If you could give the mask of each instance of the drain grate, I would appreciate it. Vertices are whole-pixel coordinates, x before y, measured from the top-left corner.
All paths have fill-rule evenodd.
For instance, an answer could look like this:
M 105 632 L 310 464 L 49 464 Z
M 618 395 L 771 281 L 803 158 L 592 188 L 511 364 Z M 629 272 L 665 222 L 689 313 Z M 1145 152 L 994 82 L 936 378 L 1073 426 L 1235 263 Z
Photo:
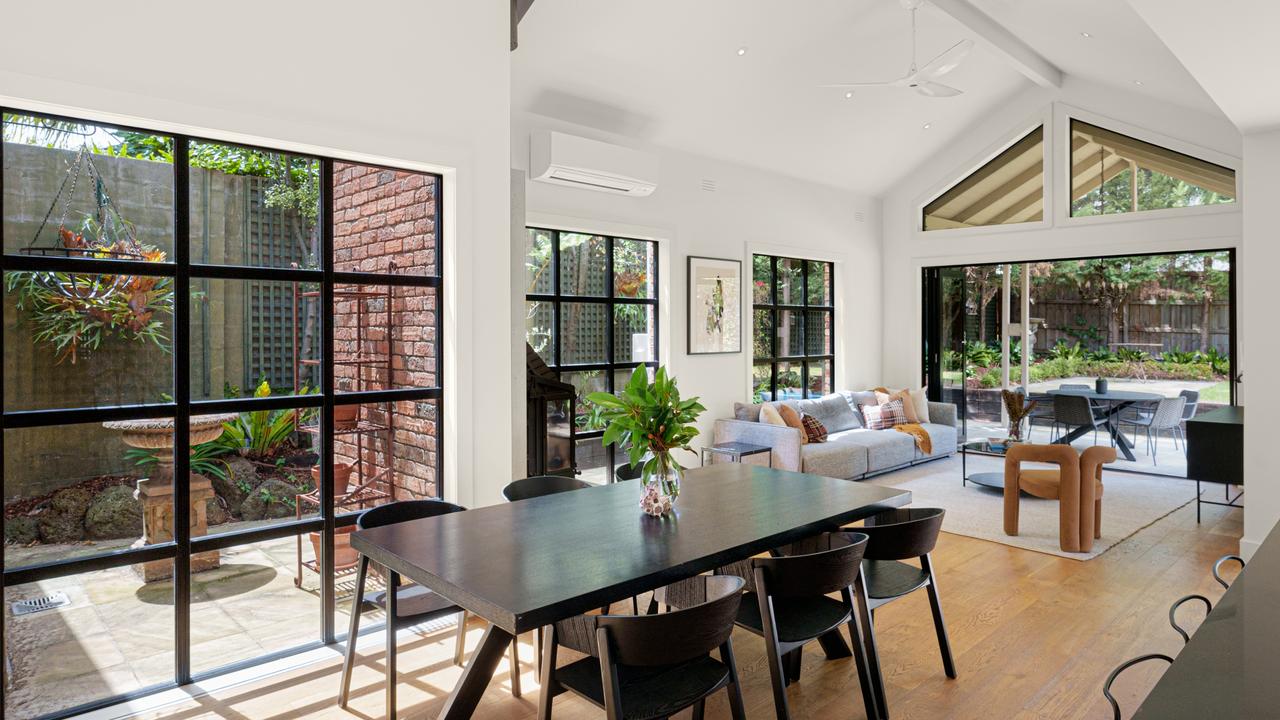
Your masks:
M 70 605 L 70 600 L 65 592 L 59 591 L 49 595 L 23 600 L 12 603 L 11 610 L 13 616 L 25 615 Z

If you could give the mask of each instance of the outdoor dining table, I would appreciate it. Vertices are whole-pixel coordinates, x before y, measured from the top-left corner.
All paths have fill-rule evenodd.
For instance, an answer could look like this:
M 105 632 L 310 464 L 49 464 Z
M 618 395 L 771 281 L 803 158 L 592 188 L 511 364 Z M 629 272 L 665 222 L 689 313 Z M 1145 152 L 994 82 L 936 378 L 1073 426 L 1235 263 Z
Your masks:
M 675 511 L 661 518 L 646 517 L 639 508 L 640 486 L 634 483 L 616 483 L 354 532 L 351 546 L 381 565 L 428 588 L 490 623 L 438 717 L 470 718 L 513 637 L 658 587 L 911 502 L 909 491 L 750 465 L 726 463 L 687 470 Z M 395 717 L 394 668 L 388 667 L 387 717 Z
M 1103 402 L 1107 403 L 1105 427 L 1114 441 L 1116 447 L 1127 460 L 1132 461 L 1136 460 L 1132 451 L 1133 447 L 1119 430 L 1118 416 L 1125 409 L 1137 403 L 1159 402 L 1164 396 L 1154 393 L 1116 390 L 1100 393 L 1092 389 L 1056 389 L 1047 391 L 1050 396 L 1068 395 L 1086 397 L 1093 403 Z M 1070 444 L 1094 428 L 1084 424 L 1053 442 L 1060 444 Z

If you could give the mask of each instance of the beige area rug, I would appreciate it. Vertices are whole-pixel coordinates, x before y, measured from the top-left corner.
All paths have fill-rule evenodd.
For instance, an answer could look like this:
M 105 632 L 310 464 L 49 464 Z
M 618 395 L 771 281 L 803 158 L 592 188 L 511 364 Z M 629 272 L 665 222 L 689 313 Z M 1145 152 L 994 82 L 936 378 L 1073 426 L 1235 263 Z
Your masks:
M 1102 536 L 1088 553 L 1067 553 L 1060 550 L 1058 536 L 1058 502 L 1024 495 L 1021 499 L 1019 536 L 1006 536 L 1003 531 L 1003 497 L 1001 492 L 972 485 L 961 486 L 961 459 L 957 456 L 947 460 L 927 463 L 866 481 L 876 485 L 896 487 L 913 492 L 913 506 L 945 508 L 943 531 L 1077 560 L 1090 560 L 1163 517 L 1194 500 L 1195 484 L 1185 479 L 1104 471 L 1103 484 Z M 969 455 L 968 472 L 1002 472 L 1003 459 Z

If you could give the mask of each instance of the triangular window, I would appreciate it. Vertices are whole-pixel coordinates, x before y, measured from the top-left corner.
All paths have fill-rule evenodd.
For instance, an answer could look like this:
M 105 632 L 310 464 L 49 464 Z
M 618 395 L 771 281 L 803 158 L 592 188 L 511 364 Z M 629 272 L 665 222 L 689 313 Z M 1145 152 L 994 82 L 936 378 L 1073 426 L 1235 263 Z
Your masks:
M 1235 170 L 1073 119 L 1071 123 L 1071 217 L 1079 217 L 1228 203 L 1236 201 Z
M 927 231 L 945 229 L 1013 224 L 1043 220 L 1044 203 L 1043 125 L 1032 131 L 928 204 L 923 211 L 923 228 Z

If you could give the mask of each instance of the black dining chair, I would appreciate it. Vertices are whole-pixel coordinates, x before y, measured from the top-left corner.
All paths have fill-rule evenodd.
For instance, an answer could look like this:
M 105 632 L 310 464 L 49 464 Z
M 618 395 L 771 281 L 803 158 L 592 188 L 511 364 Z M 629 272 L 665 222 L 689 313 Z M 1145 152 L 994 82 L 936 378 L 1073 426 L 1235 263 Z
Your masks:
M 420 585 L 401 587 L 399 574 L 386 568 L 386 589 L 365 598 L 364 591 L 371 559 L 362 554 L 359 561 L 355 591 L 353 595 L 349 631 L 344 657 L 339 696 L 339 706 L 345 708 L 348 702 L 351 677 L 356 658 L 355 647 L 358 637 L 362 603 L 368 602 L 384 610 L 387 616 L 386 671 L 388 686 L 387 694 L 389 708 L 394 708 L 396 677 L 396 630 L 453 614 L 459 614 L 455 645 L 454 663 L 464 665 L 466 621 L 467 612 L 447 599 Z M 439 500 L 426 499 L 393 502 L 366 510 L 357 518 L 356 525 L 361 530 L 464 511 L 465 507 Z M 518 698 L 521 694 L 517 644 L 513 638 L 510 653 L 510 678 L 512 695 Z
M 749 589 L 738 612 L 737 625 L 764 638 L 777 719 L 784 720 L 791 717 L 786 692 L 786 686 L 799 680 L 803 646 L 844 626 L 848 628 L 867 718 L 880 717 L 871 665 L 864 647 L 865 633 L 859 630 L 869 620 L 869 607 L 866 601 L 861 570 L 864 553 L 868 545 L 867 536 L 858 532 L 831 532 L 801 541 L 775 551 L 775 556 L 752 558 L 745 565 L 750 568 Z M 839 600 L 828 596 L 839 592 Z
M 643 474 L 643 464 L 634 467 L 628 462 L 624 462 L 615 469 L 614 477 L 615 482 L 619 482 L 640 479 Z
M 535 476 L 516 480 L 505 486 L 502 492 L 505 499 L 512 502 L 591 487 L 591 484 L 576 478 L 553 475 Z
M 946 510 L 938 508 L 903 508 L 881 512 L 866 519 L 863 525 L 845 529 L 869 536 L 862 568 L 869 612 L 864 624 L 868 661 L 875 684 L 876 700 L 884 718 L 888 718 L 888 708 L 874 633 L 874 609 L 924 588 L 927 592 L 945 674 L 954 680 L 957 676 L 939 596 L 937 578 L 930 555 L 935 548 Z M 919 560 L 919 567 L 902 561 L 915 558 Z
M 733 720 L 746 720 L 740 684 L 730 638 L 742 599 L 743 579 L 730 576 L 700 576 L 694 579 L 700 587 L 701 603 L 682 609 L 656 615 L 580 615 L 557 623 L 549 628 L 543 648 L 539 720 L 551 720 L 554 697 L 569 690 L 605 710 L 608 720 L 628 718 L 665 718 L 692 706 L 694 720 L 703 720 L 706 698 L 726 688 Z M 557 667 L 558 650 L 563 645 L 586 656 L 562 667 Z M 710 656 L 716 650 L 719 660 Z
M 1216 561 L 1212 567 L 1212 574 L 1215 581 L 1222 585 L 1223 589 L 1229 589 L 1230 585 L 1228 581 L 1224 579 L 1221 573 L 1221 569 L 1224 564 L 1230 561 L 1234 561 L 1239 563 L 1241 572 L 1245 566 L 1245 560 L 1237 555 L 1229 554 L 1221 557 Z

